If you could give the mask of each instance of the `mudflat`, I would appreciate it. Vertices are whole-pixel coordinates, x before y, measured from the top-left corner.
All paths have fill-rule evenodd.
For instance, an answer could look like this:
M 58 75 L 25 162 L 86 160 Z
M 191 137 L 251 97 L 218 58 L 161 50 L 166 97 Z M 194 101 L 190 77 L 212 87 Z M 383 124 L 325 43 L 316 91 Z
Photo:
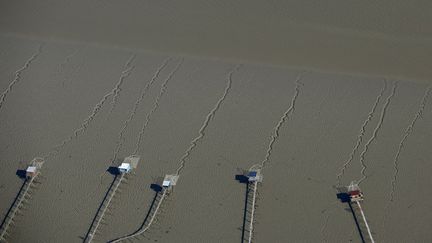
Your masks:
M 431 88 L 428 83 L 369 76 L 349 75 L 294 68 L 145 52 L 137 49 L 126 49 L 3 36 L 0 40 L 0 88 L 2 95 L 0 110 L 0 212 L 3 219 L 22 183 L 15 173 L 34 157 L 45 157 L 45 163 L 28 199 L 15 217 L 6 237 L 11 242 L 81 242 L 113 178 L 106 170 L 111 166 L 116 166 L 127 156 L 136 152 L 142 157 L 139 165 L 120 186 L 94 239 L 98 242 L 108 241 L 133 232 L 138 229 L 145 217 L 155 194 L 150 185 L 158 182 L 166 174 L 172 174 L 183 164 L 178 183 L 164 202 L 151 229 L 135 240 L 143 242 L 241 242 L 246 186 L 235 180 L 235 176 L 268 158 L 263 169 L 264 180 L 258 187 L 254 242 L 361 242 L 347 204 L 341 203 L 336 196 L 338 184 L 347 185 L 353 180 L 361 180 L 360 185 L 365 195 L 363 207 L 376 240 L 380 242 L 429 242 L 432 213 L 429 208 L 431 180 L 432 108 Z

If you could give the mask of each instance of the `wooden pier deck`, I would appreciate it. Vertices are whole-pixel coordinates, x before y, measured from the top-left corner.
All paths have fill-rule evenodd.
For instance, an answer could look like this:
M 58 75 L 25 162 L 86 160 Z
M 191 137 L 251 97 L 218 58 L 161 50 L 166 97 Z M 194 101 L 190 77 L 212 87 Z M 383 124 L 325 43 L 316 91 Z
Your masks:
M 125 174 L 119 174 L 114 177 L 114 178 L 107 192 L 96 213 L 96 214 L 93 219 L 89 229 L 85 237 L 83 242 L 88 243 L 92 242 L 93 239 L 106 212 L 106 211 L 110 204 L 120 185 L 124 179 L 125 178 Z
M 109 241 L 111 243 L 115 243 L 134 238 L 139 236 L 143 234 L 150 229 L 151 225 L 153 224 L 155 219 L 164 200 L 167 196 L 168 192 L 168 189 L 162 187 L 162 191 L 158 192 L 156 192 L 156 194 L 151 205 L 149 210 L 141 226 L 134 232 L 128 235 Z
M 28 196 L 29 192 L 30 189 L 34 182 L 36 178 L 36 176 L 33 177 L 29 179 L 25 178 L 23 183 L 13 202 L 1 224 L 0 229 L 0 241 L 5 241 L 6 235 L 7 237 L 7 232 L 12 222 L 18 211 L 22 206 L 24 199 Z
M 256 203 L 257 195 L 258 181 L 252 181 L 254 182 L 250 182 L 246 183 L 246 192 L 245 201 L 244 216 L 243 220 L 242 237 L 242 242 L 246 242 L 251 243 L 253 238 L 254 223 Z

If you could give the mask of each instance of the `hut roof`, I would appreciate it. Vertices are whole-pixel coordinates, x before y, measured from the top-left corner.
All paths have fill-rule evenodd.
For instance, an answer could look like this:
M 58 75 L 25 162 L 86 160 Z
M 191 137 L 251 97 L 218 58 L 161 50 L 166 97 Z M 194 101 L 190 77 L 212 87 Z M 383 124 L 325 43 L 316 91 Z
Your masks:
M 128 163 L 123 163 L 117 168 L 122 169 L 130 169 L 131 165 Z
M 26 172 L 31 173 L 32 173 L 36 172 L 37 168 L 36 166 L 29 166 L 26 171 Z
M 248 176 L 251 177 L 256 177 L 257 175 L 257 171 L 252 171 L 248 173 Z

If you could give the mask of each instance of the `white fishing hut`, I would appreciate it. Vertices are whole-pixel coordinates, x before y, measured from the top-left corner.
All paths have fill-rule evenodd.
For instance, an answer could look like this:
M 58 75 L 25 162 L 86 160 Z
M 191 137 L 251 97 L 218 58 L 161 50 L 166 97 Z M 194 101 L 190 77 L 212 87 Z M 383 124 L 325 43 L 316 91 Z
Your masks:
M 26 178 L 29 179 L 36 177 L 44 162 L 44 159 L 42 158 L 34 158 L 30 163 L 26 170 Z
M 177 181 L 178 181 L 179 175 L 166 175 L 163 181 L 162 186 L 165 188 L 170 188 L 172 186 L 176 185 Z
M 37 167 L 33 166 L 28 166 L 26 170 L 26 177 L 29 179 L 36 176 L 37 174 Z
M 125 173 L 129 173 L 134 169 L 136 168 L 140 159 L 140 157 L 135 155 L 131 155 L 131 156 L 125 158 L 124 160 L 118 168 L 118 169 L 121 174 Z

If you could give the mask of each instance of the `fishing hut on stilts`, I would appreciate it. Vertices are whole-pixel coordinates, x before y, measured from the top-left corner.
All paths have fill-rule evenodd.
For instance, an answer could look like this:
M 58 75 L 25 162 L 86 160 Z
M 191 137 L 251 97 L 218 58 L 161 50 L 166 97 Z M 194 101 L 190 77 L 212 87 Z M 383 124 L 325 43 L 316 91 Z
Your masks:
M 367 231 L 369 240 L 371 243 L 375 243 L 371 230 L 362 207 L 361 204 L 364 200 L 364 195 L 359 186 L 355 181 L 354 182 L 353 180 L 347 188 L 348 203 L 350 204 L 350 208 L 352 209 L 354 215 L 360 213 L 361 217 L 363 220 L 364 225 Z M 362 227 L 358 226 L 360 231 L 362 231 Z M 362 232 L 359 233 L 363 236 Z
M 142 223 L 141 227 L 131 234 L 109 241 L 109 243 L 114 243 L 140 236 L 150 229 L 151 225 L 153 224 L 162 204 L 164 200 L 168 194 L 177 183 L 178 179 L 179 179 L 179 175 L 175 174 L 173 175 L 165 175 L 165 176 L 162 182 L 162 186 L 156 185 L 157 189 L 155 189 L 156 193 L 155 197 L 145 218 L 143 223 Z
M 0 241 L 6 241 L 7 233 L 8 235 L 8 230 L 16 215 L 18 211 L 22 206 L 25 199 L 29 197 L 30 190 L 36 179 L 40 173 L 42 166 L 45 162 L 43 158 L 36 157 L 28 164 L 25 170 L 18 170 L 17 174 L 22 174 L 19 176 L 24 179 L 23 183 L 7 213 L 0 226 Z
M 93 219 L 89 229 L 85 237 L 84 242 L 89 243 L 92 241 L 106 212 L 111 202 L 119 187 L 126 177 L 129 174 L 135 169 L 136 169 L 140 159 L 140 157 L 136 155 L 132 155 L 125 158 L 121 164 L 116 168 L 116 172 L 114 178 L 105 195 Z
M 262 172 L 260 167 L 256 168 L 257 167 L 253 167 L 246 172 L 245 178 L 247 178 L 246 191 L 246 199 L 244 213 L 242 238 L 243 242 L 251 243 L 253 234 L 254 226 L 254 222 L 257 194 L 257 190 L 258 184 L 262 182 L 263 178 Z

